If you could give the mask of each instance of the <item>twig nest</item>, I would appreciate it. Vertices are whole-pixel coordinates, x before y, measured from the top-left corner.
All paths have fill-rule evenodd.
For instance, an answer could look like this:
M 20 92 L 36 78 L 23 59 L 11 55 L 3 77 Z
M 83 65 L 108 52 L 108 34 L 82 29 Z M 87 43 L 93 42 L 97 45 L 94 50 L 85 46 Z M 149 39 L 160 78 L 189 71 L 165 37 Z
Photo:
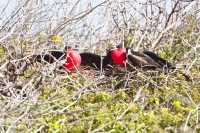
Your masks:
M 81 57 L 79 53 L 78 52 L 78 51 L 70 49 L 69 48 L 66 52 L 67 56 L 66 57 L 66 63 L 64 65 L 65 68 L 69 70 L 73 70 L 74 68 L 79 66 L 81 63 Z

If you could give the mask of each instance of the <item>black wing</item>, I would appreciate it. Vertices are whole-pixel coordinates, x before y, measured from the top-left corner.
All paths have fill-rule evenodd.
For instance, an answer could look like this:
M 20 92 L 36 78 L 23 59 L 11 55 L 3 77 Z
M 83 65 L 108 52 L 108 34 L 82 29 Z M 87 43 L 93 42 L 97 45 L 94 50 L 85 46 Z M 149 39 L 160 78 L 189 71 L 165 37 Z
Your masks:
M 154 68 L 159 67 L 161 66 L 157 63 L 151 58 L 147 55 L 143 53 L 134 51 L 132 49 L 128 48 L 126 48 L 126 52 L 127 56 L 126 54 L 128 60 L 133 66 L 138 67 L 143 67 L 151 69 L 156 69 Z
M 146 52 L 142 52 L 147 55 L 162 67 L 167 66 L 168 68 L 172 66 L 168 61 L 160 57 L 156 54 L 150 51 L 144 51 Z

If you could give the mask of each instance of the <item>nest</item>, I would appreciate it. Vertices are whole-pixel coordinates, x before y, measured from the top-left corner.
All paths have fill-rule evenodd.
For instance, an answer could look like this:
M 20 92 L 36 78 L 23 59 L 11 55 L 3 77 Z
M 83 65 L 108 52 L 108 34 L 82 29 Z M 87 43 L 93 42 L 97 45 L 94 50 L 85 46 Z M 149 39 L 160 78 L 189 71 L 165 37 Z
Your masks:
M 30 94 L 34 97 L 35 93 L 40 94 L 42 93 L 41 87 L 39 86 L 44 85 L 49 83 L 45 83 L 45 79 L 48 78 L 50 83 L 50 81 L 54 81 L 56 77 L 60 77 L 70 76 L 70 75 L 75 73 L 79 75 L 84 78 L 84 79 L 92 82 L 94 80 L 102 76 L 103 76 L 97 85 L 97 87 L 99 86 L 108 85 L 110 84 L 112 80 L 119 80 L 119 83 L 116 83 L 116 86 L 121 83 L 125 81 L 128 76 L 129 80 L 137 80 L 138 76 L 137 73 L 141 73 L 145 75 L 146 77 L 151 76 L 151 77 L 157 75 L 157 77 L 160 73 L 155 71 L 147 70 L 142 68 L 130 67 L 122 67 L 115 65 L 111 65 L 107 67 L 103 70 L 99 70 L 96 68 L 91 67 L 87 66 L 80 66 L 75 69 L 72 71 L 68 71 L 65 69 L 58 69 L 58 68 L 57 64 L 42 64 L 35 61 L 34 61 L 32 57 L 28 57 L 28 58 L 20 60 L 21 61 L 14 61 L 7 63 L 6 67 L 1 71 L 0 86 L 0 93 L 4 96 L 9 97 L 13 96 L 17 97 L 18 96 L 23 97 L 32 96 L 28 94 Z M 176 72 L 168 72 L 164 74 L 174 73 Z M 187 78 L 185 79 L 188 80 L 188 79 L 187 75 L 183 75 Z M 116 89 L 120 87 L 112 87 Z M 141 80 L 140 77 L 139 80 Z

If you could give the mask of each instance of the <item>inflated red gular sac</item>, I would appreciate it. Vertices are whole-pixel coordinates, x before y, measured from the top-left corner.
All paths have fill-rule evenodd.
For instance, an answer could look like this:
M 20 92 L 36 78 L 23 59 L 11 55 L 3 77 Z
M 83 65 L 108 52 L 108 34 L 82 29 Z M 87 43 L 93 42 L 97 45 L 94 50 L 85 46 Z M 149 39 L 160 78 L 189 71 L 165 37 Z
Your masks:
M 76 67 L 80 66 L 81 62 L 81 57 L 78 51 L 74 50 L 70 48 L 69 47 L 66 51 L 66 64 L 65 62 L 64 67 L 68 70 L 72 70 Z
M 80 55 L 77 50 L 73 49 L 70 48 L 72 47 L 66 46 L 64 51 L 58 50 L 56 50 L 48 51 L 48 54 L 41 54 L 36 56 L 36 61 L 41 63 L 43 62 L 48 63 L 52 64 L 50 63 L 58 62 L 63 60 L 64 62 L 65 63 L 58 68 L 60 69 L 64 68 L 68 70 L 72 70 L 76 67 L 78 67 L 81 63 L 81 59 Z
M 120 45 L 116 46 L 115 48 L 111 49 L 111 55 L 112 59 L 116 64 L 120 66 L 124 66 L 128 67 L 129 65 L 126 61 L 126 48 L 125 48 Z

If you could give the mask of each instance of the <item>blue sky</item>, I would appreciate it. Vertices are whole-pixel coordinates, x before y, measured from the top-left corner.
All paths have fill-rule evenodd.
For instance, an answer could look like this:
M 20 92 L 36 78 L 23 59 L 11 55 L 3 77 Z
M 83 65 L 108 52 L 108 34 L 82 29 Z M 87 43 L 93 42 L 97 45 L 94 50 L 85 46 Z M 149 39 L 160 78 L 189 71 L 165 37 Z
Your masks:
M 7 12 L 10 12 L 8 13 L 12 12 L 13 8 L 14 9 L 16 3 L 14 2 L 17 0 L 10 0 L 10 3 L 9 0 L 0 0 L 0 8 L 2 11 L 2 6 L 5 7 L 8 2 L 9 2 L 7 10 Z

